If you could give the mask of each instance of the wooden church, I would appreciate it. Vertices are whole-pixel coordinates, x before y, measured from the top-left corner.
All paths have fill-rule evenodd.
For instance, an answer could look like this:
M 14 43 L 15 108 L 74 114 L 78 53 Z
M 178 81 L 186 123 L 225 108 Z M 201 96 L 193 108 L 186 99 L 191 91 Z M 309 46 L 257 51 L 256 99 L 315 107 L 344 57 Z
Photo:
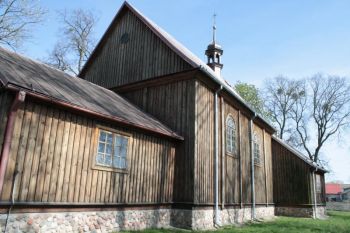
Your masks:
M 274 137 L 275 129 L 254 111 L 221 76 L 223 48 L 215 41 L 215 26 L 213 40 L 205 52 L 208 59 L 207 63 L 202 61 L 167 33 L 125 1 L 88 60 L 78 78 L 72 77 L 62 72 L 4 49 L 0 49 L 0 143 L 1 154 L 0 167 L 0 227 L 9 231 L 24 232 L 31 230 L 66 232 L 91 231 L 108 231 L 170 226 L 193 229 L 208 229 L 255 219 L 272 218 L 275 214 L 295 215 L 302 210 L 310 215 L 324 208 L 324 168 L 301 158 L 299 153 Z M 300 166 L 305 176 L 286 174 L 275 179 L 280 170 L 289 165 L 278 159 L 287 153 L 289 159 L 299 158 L 293 168 Z M 314 199 L 315 169 L 318 169 L 319 198 Z M 303 199 L 299 202 L 292 198 L 285 202 L 279 197 L 287 195 L 293 196 L 294 191 Z M 283 188 L 301 181 L 307 185 L 301 190 Z M 308 195 L 304 202 L 303 195 Z

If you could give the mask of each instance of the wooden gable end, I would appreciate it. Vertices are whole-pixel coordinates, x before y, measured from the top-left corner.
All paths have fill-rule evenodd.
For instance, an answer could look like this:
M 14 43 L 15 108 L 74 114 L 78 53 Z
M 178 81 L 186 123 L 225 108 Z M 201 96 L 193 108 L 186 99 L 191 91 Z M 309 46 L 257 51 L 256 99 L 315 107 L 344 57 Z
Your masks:
M 155 34 L 147 24 L 142 17 L 137 14 L 129 5 L 125 3 L 90 57 L 82 71 L 80 77 L 96 84 L 107 88 L 111 88 L 139 81 L 146 80 L 150 78 L 183 71 L 193 67 L 189 64 L 178 55 Z

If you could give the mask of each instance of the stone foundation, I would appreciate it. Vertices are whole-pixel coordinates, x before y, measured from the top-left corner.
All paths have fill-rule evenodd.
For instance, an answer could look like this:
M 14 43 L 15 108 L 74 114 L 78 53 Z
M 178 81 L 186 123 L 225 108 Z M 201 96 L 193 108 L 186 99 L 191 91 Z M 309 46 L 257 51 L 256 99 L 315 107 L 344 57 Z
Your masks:
M 312 207 L 307 208 L 301 207 L 275 207 L 275 215 L 278 216 L 284 216 L 299 217 L 303 217 L 312 218 L 314 215 L 314 211 Z M 317 217 L 320 218 L 325 218 L 326 216 L 326 208 L 323 206 L 318 206 L 317 209 Z
M 251 208 L 243 208 L 236 207 L 232 208 L 228 208 L 219 211 L 220 218 L 219 219 L 222 226 L 240 224 L 251 220 Z M 203 230 L 214 229 L 214 212 L 213 208 L 208 210 L 193 210 L 192 221 L 192 225 L 191 229 L 196 230 Z M 274 207 L 256 207 L 256 219 L 270 219 L 274 217 Z
M 327 216 L 326 207 L 324 206 L 318 206 L 317 209 L 317 213 L 316 211 L 317 215 L 317 218 L 323 219 L 329 217 Z
M 196 209 L 192 210 L 176 209 L 157 209 L 155 210 L 136 210 L 114 211 L 77 212 L 41 213 L 15 213 L 11 214 L 8 221 L 7 232 L 68 232 L 107 232 L 125 230 L 142 230 L 148 228 L 165 228 L 174 227 L 191 229 L 196 230 L 206 230 L 214 228 L 214 209 Z M 251 208 L 230 208 L 219 211 L 221 218 L 221 225 L 230 225 L 245 222 L 251 220 Z M 274 207 L 256 207 L 256 217 L 260 219 L 269 218 L 274 216 Z M 0 232 L 4 231 L 7 214 L 0 214 Z
M 116 211 L 83 212 L 51 213 L 29 213 L 11 214 L 8 221 L 7 232 L 44 232 L 46 233 L 53 232 L 107 232 L 123 230 L 140 230 L 148 228 L 162 228 L 169 227 L 170 223 L 171 210 L 167 209 L 159 209 L 157 210 L 138 210 Z M 2 213 L 0 216 L 0 232 L 3 232 L 7 215 Z

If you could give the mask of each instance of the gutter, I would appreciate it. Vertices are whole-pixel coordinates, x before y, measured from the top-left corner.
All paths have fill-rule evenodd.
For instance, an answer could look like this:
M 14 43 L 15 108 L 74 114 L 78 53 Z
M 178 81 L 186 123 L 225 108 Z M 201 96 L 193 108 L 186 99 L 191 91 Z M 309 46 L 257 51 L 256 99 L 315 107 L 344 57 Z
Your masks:
M 198 67 L 200 71 L 204 72 L 206 75 L 210 76 L 212 80 L 213 80 L 218 84 L 223 87 L 223 89 L 233 96 L 245 107 L 253 114 L 254 114 L 253 119 L 255 119 L 256 118 L 261 120 L 275 132 L 276 132 L 276 129 L 269 123 L 255 112 L 255 110 L 244 101 L 241 96 L 240 96 L 235 92 L 233 91 L 232 87 L 228 86 L 226 83 L 221 80 L 220 80 L 206 68 L 203 66 L 201 65 Z
M 251 174 L 252 180 L 251 178 L 251 182 L 252 198 L 252 208 L 251 219 L 253 222 L 256 218 L 256 214 L 255 191 L 255 166 L 254 155 L 253 136 L 253 121 L 256 117 L 256 113 L 250 120 L 249 123 L 249 128 L 250 146 L 251 164 Z
M 218 203 L 219 191 L 219 187 L 218 180 L 219 182 L 218 176 L 219 168 L 218 164 L 219 158 L 219 150 L 218 135 L 219 131 L 218 124 L 218 93 L 222 90 L 222 86 L 221 86 L 215 91 L 214 100 L 214 115 L 215 123 L 214 130 L 215 130 L 214 134 L 215 136 L 214 147 L 215 153 L 214 151 L 215 157 L 215 201 L 214 199 L 215 205 L 214 224 L 214 226 L 219 227 L 221 224 L 221 220 L 220 220 Z
M 0 194 L 2 193 L 3 185 L 4 182 L 6 169 L 9 157 L 11 142 L 13 134 L 16 115 L 17 115 L 17 111 L 21 103 L 25 102 L 26 93 L 23 91 L 19 90 L 16 95 L 9 112 L 4 138 L 3 145 L 1 153 L 0 166 Z

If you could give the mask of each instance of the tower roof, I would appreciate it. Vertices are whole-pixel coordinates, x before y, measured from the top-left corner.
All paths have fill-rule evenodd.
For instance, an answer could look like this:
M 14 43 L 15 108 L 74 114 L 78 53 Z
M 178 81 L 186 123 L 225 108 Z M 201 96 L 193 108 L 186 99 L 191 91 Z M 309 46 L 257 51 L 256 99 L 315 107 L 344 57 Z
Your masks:
M 222 50 L 222 47 L 217 43 L 216 38 L 216 28 L 217 30 L 216 23 L 216 15 L 217 17 L 216 13 L 214 13 L 213 18 L 213 25 L 212 30 L 213 28 L 212 42 L 208 45 L 207 50 Z

